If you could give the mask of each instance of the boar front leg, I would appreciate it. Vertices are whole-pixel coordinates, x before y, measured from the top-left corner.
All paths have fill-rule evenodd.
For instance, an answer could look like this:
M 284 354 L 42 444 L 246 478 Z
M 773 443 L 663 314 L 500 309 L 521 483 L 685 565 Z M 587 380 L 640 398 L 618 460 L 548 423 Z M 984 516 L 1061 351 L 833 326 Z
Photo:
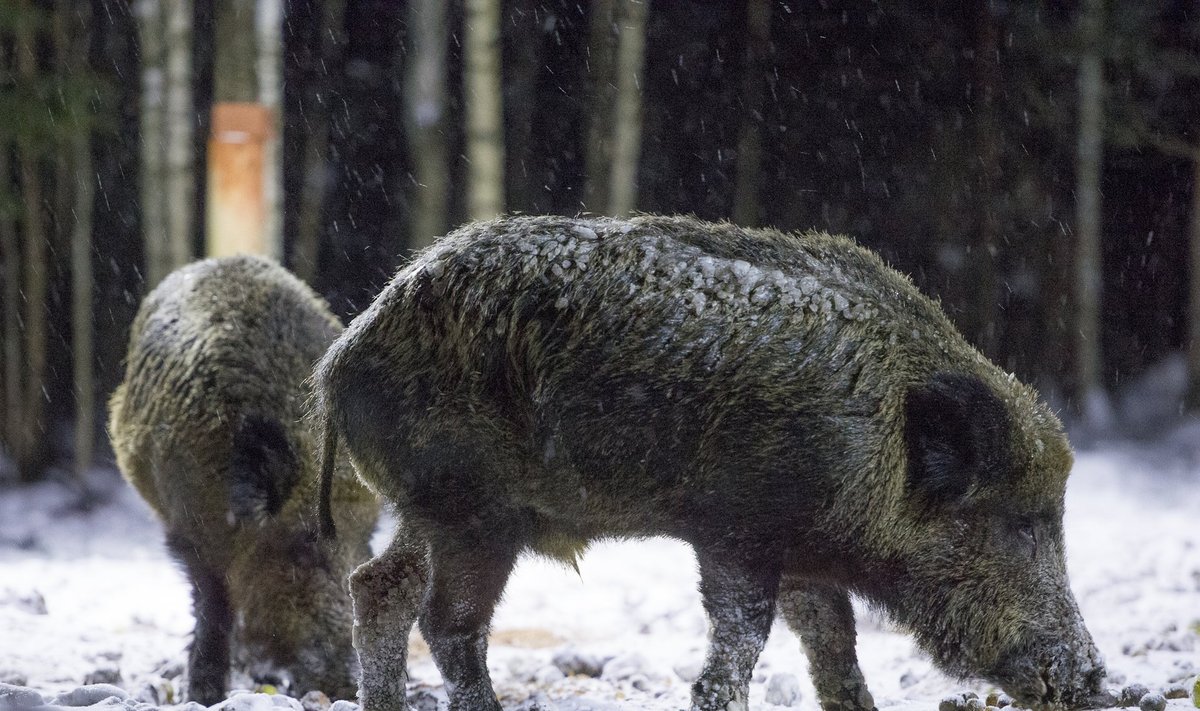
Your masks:
M 777 570 L 770 566 L 744 565 L 716 552 L 697 550 L 702 600 L 709 620 L 709 642 L 706 661 L 700 676 L 692 687 L 692 711 L 746 711 L 748 707 L 748 690 L 754 666 L 765 644 L 772 623 L 779 577 Z
M 403 711 L 408 708 L 406 697 L 407 670 L 406 666 L 409 634 L 418 616 L 428 579 L 427 546 L 401 523 L 389 546 L 382 554 L 358 567 L 350 576 L 350 588 L 354 606 L 353 642 L 360 660 L 359 702 L 365 711 Z
M 847 592 L 831 585 L 811 582 L 790 576 L 783 579 L 779 600 L 780 611 L 792 631 L 799 636 L 810 666 L 811 675 L 823 711 L 875 711 L 873 698 L 867 688 L 856 658 L 856 632 L 853 611 Z
M 497 533 L 493 541 L 460 538 L 447 533 L 431 541 L 431 579 L 419 622 L 421 630 L 444 681 L 451 711 L 502 711 L 494 692 L 486 664 L 487 638 L 493 613 L 516 559 L 517 550 L 505 544 L 504 535 Z

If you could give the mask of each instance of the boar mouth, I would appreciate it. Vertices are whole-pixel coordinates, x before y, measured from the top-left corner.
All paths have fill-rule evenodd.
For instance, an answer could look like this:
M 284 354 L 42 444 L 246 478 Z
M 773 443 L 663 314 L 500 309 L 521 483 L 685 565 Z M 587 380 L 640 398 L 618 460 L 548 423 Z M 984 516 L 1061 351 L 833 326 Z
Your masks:
M 1017 649 L 1003 656 L 990 677 L 1000 684 L 1017 702 L 1036 711 L 1094 708 L 1101 693 L 1101 685 L 1106 673 L 1094 647 L 1079 650 L 1060 642 L 1047 648 L 1034 646 Z

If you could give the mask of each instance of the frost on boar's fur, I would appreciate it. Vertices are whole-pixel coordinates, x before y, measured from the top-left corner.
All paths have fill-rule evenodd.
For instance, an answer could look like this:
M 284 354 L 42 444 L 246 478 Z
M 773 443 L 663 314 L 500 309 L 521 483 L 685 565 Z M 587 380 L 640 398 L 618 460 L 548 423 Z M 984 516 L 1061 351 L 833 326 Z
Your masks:
M 299 693 L 314 688 L 342 697 L 354 696 L 358 664 L 351 645 L 352 608 L 345 581 L 351 570 L 369 557 L 368 540 L 377 516 L 377 502 L 344 461 L 337 468 L 332 492 L 344 536 L 335 542 L 320 538 L 316 518 L 320 439 L 306 417 L 311 367 L 342 329 L 338 320 L 309 288 L 278 265 L 261 258 L 239 257 L 198 261 L 171 274 L 146 297 L 133 324 L 124 380 L 111 400 L 109 426 L 119 468 L 165 523 L 167 545 L 192 583 L 196 622 L 188 666 L 189 698 L 207 705 L 225 699 L 231 661 L 259 680 Z
M 874 704 L 857 664 L 851 593 L 887 610 L 949 674 L 989 678 L 1028 707 L 1085 707 L 1105 673 L 1070 591 L 1064 565 L 1062 505 L 1072 455 L 1059 423 L 1035 394 L 969 346 L 936 305 L 872 253 L 841 237 L 745 229 L 683 218 L 645 216 L 631 219 L 514 217 L 466 226 L 439 241 L 401 271 L 328 351 L 317 368 L 318 403 L 366 482 L 398 508 L 403 522 L 390 548 L 351 575 L 364 710 L 403 709 L 406 639 L 415 621 L 428 641 L 455 710 L 499 709 L 486 668 L 486 630 L 513 563 L 526 550 L 571 562 L 595 538 L 664 535 L 687 541 L 696 551 L 711 640 L 705 666 L 692 688 L 693 710 L 746 709 L 750 676 L 777 609 L 802 640 L 823 709 L 870 709 Z

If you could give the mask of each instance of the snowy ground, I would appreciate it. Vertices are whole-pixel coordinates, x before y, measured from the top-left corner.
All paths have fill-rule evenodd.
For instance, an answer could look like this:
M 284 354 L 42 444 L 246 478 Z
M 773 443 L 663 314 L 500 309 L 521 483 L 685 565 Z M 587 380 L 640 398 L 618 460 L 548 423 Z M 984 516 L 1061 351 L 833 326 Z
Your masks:
M 111 471 L 96 471 L 95 484 L 110 495 L 105 504 L 87 514 L 71 511 L 68 492 L 56 483 L 0 492 L 0 681 L 30 686 L 48 696 L 119 671 L 121 686 L 133 690 L 165 667 L 181 665 L 192 622 L 185 579 L 164 553 L 160 528 L 140 499 Z M 706 625 L 697 594 L 694 558 L 684 545 L 659 540 L 597 546 L 581 562 L 579 574 L 536 558 L 521 562 L 495 620 L 490 666 L 506 709 L 527 704 L 531 694 L 566 709 L 673 711 L 687 706 L 688 683 L 702 659 Z M 1071 578 L 1084 615 L 1108 661 L 1113 685 L 1137 681 L 1156 689 L 1181 680 L 1190 684 L 1200 667 L 1200 464 L 1195 449 L 1125 448 L 1080 453 L 1068 493 L 1066 528 Z M 938 698 L 963 686 L 940 675 L 903 635 L 864 612 L 859 617 L 859 655 L 879 708 L 900 711 L 936 708 Z M 753 709 L 782 708 L 765 702 L 768 680 L 780 673 L 798 677 L 801 709 L 817 709 L 798 641 L 778 622 L 758 665 L 751 697 Z M 568 650 L 607 662 L 602 677 L 562 676 L 550 660 Z M 412 680 L 437 692 L 439 677 L 422 642 L 413 638 Z M 1168 708 L 1191 708 L 1190 700 L 1174 700 Z M 990 687 L 978 682 L 973 690 L 985 694 Z

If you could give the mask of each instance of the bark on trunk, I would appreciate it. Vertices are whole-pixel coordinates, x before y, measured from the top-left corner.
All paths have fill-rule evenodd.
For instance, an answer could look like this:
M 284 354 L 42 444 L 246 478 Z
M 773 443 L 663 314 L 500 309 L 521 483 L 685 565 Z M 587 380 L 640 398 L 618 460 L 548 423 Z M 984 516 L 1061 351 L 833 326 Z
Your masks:
M 1078 67 L 1077 88 L 1079 97 L 1076 166 L 1076 190 L 1075 223 L 1077 242 L 1075 259 L 1076 341 L 1076 383 L 1085 421 L 1093 429 L 1103 429 L 1111 425 L 1111 410 L 1101 378 L 1102 366 L 1100 311 L 1102 286 L 1101 215 L 1102 206 L 1100 184 L 1103 150 L 1103 101 L 1105 92 L 1102 59 L 1099 45 L 1103 24 L 1103 0 L 1085 0 L 1081 18 L 1081 32 L 1085 48 Z
M 974 310 L 975 327 L 972 336 L 976 346 L 988 356 L 996 357 L 996 330 L 997 312 L 996 263 L 999 231 L 995 182 L 1000 156 L 994 96 L 999 79 L 996 19 L 993 14 L 990 0 L 980 0 L 976 5 L 975 93 L 973 103 L 975 144 L 978 157 L 977 206 L 977 229 L 973 263 L 974 269 Z
M 616 95 L 614 69 L 617 44 L 617 19 L 615 15 L 617 0 L 595 0 L 591 7 L 587 64 L 589 94 L 588 125 L 584 203 L 587 210 L 602 213 L 608 204 L 608 185 L 612 155 L 611 131 Z
M 1189 275 L 1188 346 L 1187 353 L 1188 375 L 1187 407 L 1191 412 L 1200 411 L 1200 151 L 1193 158 L 1193 189 L 1191 211 L 1189 223 L 1189 244 L 1190 248 Z
M 165 19 L 161 0 L 142 0 L 138 3 L 139 35 L 142 62 L 140 123 L 141 131 L 141 196 L 142 232 L 145 250 L 145 284 L 148 292 L 171 270 L 169 234 L 163 191 L 166 177 L 164 155 L 165 140 L 164 127 L 166 109 L 164 92 L 165 86 Z
M 329 74 L 330 68 L 340 65 L 336 58 L 344 44 L 344 22 L 345 4 L 340 0 L 325 2 L 314 0 L 312 5 L 317 15 L 318 34 L 319 40 L 315 73 L 308 78 L 309 90 L 305 98 L 305 166 L 302 185 L 297 234 L 292 246 L 292 267 L 296 274 L 310 284 L 314 284 L 317 271 L 323 222 L 322 217 L 327 185 L 332 81 Z
M 504 152 L 502 118 L 500 34 L 500 0 L 466 0 L 464 57 L 468 176 L 468 214 L 473 219 L 489 219 L 504 212 Z
M 622 0 L 616 68 L 617 96 L 613 135 L 613 157 L 609 185 L 609 215 L 626 216 L 635 209 L 637 197 L 637 170 L 641 147 L 642 111 L 641 88 L 645 50 L 645 29 L 649 0 Z
M 281 0 L 259 0 L 255 5 L 255 23 L 257 51 L 256 75 L 258 91 L 257 100 L 270 111 L 271 128 L 264 143 L 263 198 L 265 210 L 265 234 L 270 256 L 283 261 L 282 206 L 281 124 L 283 84 L 281 53 L 282 49 L 283 9 Z
M 164 207 L 167 245 L 162 276 L 190 261 L 194 253 L 193 245 L 192 206 L 195 200 L 194 115 L 192 96 L 192 0 L 170 0 L 165 3 L 165 107 L 162 113 L 162 133 L 165 139 L 165 181 L 157 187 L 165 201 Z
M 46 253 L 48 235 L 43 217 L 43 190 L 40 172 L 40 162 L 34 148 L 27 144 L 17 146 L 23 204 L 23 238 L 24 256 L 22 263 L 24 282 L 22 297 L 26 306 L 24 318 L 25 332 L 24 352 L 26 356 L 26 371 L 24 375 L 24 401 L 20 443 L 16 457 L 19 476 L 22 480 L 33 481 L 40 477 L 46 451 L 43 384 L 46 364 L 48 279 Z M 26 26 L 18 33 L 16 50 L 18 74 L 26 82 L 36 81 L 38 71 L 33 33 Z
M 769 49 L 772 0 L 747 0 L 747 27 L 746 66 L 742 84 L 743 109 L 737 147 L 736 179 L 732 220 L 739 225 L 752 226 L 759 224 L 761 217 L 760 189 L 762 156 L 761 129 L 763 122 L 764 84 L 768 79 L 767 53 Z
M 416 184 L 410 228 L 410 248 L 420 248 L 429 244 L 446 230 L 448 219 L 447 211 L 450 186 L 449 159 L 445 131 L 447 104 L 447 74 L 446 70 L 448 29 L 447 6 L 440 0 L 413 0 L 409 6 L 409 50 L 405 71 L 406 99 L 405 113 L 410 151 Z
M 0 255 L 3 259 L 4 283 L 3 287 L 4 309 L 4 440 L 8 453 L 15 464 L 23 444 L 24 400 L 21 321 L 20 308 L 21 270 L 20 245 L 13 218 L 5 213 L 0 213 Z M 0 154 L 0 193 L 6 192 L 11 182 L 11 168 L 7 154 Z

